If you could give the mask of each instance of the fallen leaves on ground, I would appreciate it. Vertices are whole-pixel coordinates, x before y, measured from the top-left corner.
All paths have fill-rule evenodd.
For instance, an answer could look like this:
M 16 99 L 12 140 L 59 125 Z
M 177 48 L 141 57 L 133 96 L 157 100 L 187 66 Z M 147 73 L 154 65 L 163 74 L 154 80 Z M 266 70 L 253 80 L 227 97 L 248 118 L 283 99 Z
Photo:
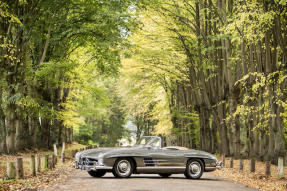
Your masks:
M 22 191 L 31 191 L 36 190 L 43 187 L 48 187 L 52 185 L 56 182 L 60 182 L 64 181 L 69 174 L 74 170 L 72 166 L 72 158 L 65 163 L 58 162 L 55 169 L 47 171 L 43 171 L 43 164 L 44 164 L 43 160 L 41 161 L 42 171 L 35 177 L 31 177 L 30 162 L 30 156 L 38 154 L 42 157 L 47 154 L 49 155 L 53 154 L 53 151 L 47 150 L 41 149 L 43 150 L 27 150 L 24 152 L 19 153 L 15 155 L 0 155 L 0 191 L 10 191 L 8 190 L 15 191 L 19 190 Z M 15 180 L 3 181 L 6 171 L 6 164 L 8 161 L 15 162 L 18 157 L 23 158 L 24 178 L 26 179 L 19 180 Z M 66 156 L 71 156 L 71 150 L 84 148 L 86 146 L 76 143 L 66 145 Z M 58 154 L 61 150 L 61 147 L 58 147 Z M 57 159 L 60 161 L 60 158 Z
M 244 160 L 244 169 L 243 171 L 239 171 L 239 160 L 234 160 L 234 168 L 224 168 L 222 170 L 218 170 L 214 172 L 215 175 L 237 182 L 241 183 L 247 186 L 252 188 L 256 188 L 262 191 L 287 191 L 287 171 L 286 166 L 284 170 L 285 177 L 281 179 L 277 178 L 277 166 L 273 165 L 271 165 L 271 175 L 270 177 L 266 177 L 264 173 L 265 173 L 265 164 L 264 162 L 256 161 L 256 171 L 255 173 L 251 173 L 249 168 L 250 164 L 249 165 L 249 160 Z M 226 165 L 224 166 L 228 167 L 230 159 L 226 159 Z
M 29 191 L 37 190 L 41 188 L 49 187 L 56 183 L 60 183 L 65 181 L 70 174 L 74 171 L 74 168 L 72 167 L 73 163 L 71 160 L 63 164 L 61 162 L 56 165 L 56 169 L 42 172 L 35 177 L 31 177 L 31 176 L 25 179 L 13 181 L 7 181 L 0 183 L 0 191 Z

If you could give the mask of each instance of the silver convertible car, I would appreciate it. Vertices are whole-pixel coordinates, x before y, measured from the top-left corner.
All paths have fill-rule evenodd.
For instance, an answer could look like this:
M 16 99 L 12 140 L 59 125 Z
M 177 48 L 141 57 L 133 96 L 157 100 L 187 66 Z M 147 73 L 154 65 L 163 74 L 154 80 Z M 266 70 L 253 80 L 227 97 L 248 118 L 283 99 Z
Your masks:
M 143 136 L 133 147 L 127 148 L 103 148 L 86 150 L 76 153 L 75 158 L 75 167 L 79 169 L 86 170 L 92 177 L 102 177 L 108 172 L 112 172 L 115 177 L 122 178 L 126 178 L 131 176 L 131 174 L 158 174 L 163 177 L 168 177 L 173 174 L 178 174 L 183 173 L 188 179 L 198 179 L 202 176 L 203 172 L 208 172 L 213 171 L 222 167 L 222 162 L 219 163 L 216 157 L 206 152 L 178 147 L 161 147 L 161 138 L 156 136 Z

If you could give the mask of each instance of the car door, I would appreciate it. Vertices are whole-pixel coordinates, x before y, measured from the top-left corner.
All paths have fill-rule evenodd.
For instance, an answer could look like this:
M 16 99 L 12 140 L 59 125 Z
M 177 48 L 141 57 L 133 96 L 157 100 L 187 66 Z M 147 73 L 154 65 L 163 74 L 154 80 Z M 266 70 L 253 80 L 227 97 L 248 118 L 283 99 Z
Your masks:
M 150 148 L 148 157 L 145 158 L 144 161 L 147 167 L 148 166 L 167 167 L 173 167 L 184 166 L 184 159 L 183 152 L 182 152 L 179 150 L 158 149 L 151 149 Z

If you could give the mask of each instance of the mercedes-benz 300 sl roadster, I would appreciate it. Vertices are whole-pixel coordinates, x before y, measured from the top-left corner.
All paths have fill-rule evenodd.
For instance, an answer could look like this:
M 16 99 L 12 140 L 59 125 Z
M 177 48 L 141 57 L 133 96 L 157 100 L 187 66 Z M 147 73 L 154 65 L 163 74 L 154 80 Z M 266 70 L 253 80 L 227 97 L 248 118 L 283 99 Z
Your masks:
M 168 177 L 173 174 L 178 174 L 183 173 L 187 179 L 198 179 L 202 176 L 203 172 L 208 172 L 213 171 L 222 167 L 222 162 L 218 162 L 217 158 L 211 154 L 203 151 L 201 151 L 179 147 L 161 147 L 161 138 L 156 136 L 143 136 L 133 147 L 127 148 L 103 148 L 86 150 L 76 153 L 75 160 L 76 158 L 75 167 L 87 171 L 92 177 L 102 177 L 108 172 L 112 172 L 115 177 L 122 178 L 126 178 L 131 176 L 131 174 L 158 174 L 163 177 Z

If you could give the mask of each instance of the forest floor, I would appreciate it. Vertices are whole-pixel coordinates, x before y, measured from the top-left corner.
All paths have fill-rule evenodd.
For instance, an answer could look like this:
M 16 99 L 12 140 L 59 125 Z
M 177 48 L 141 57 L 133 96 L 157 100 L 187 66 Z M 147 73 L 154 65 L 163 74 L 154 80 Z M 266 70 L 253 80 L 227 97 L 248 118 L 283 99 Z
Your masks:
M 24 152 L 20 153 L 16 155 L 0 155 L 0 191 L 13 190 L 13 191 L 20 190 L 27 190 L 31 191 L 36 190 L 40 187 L 46 187 L 51 185 L 57 182 L 65 181 L 66 177 L 73 171 L 72 165 L 74 160 L 72 160 L 71 155 L 71 151 L 76 149 L 80 149 L 86 146 L 74 143 L 72 144 L 66 145 L 66 162 L 64 163 L 60 162 L 60 158 L 58 158 L 58 162 L 54 170 L 43 170 L 39 173 L 34 178 L 31 174 L 30 167 L 30 156 L 38 154 L 42 156 L 49 154 L 51 155 L 54 152 L 50 150 L 28 150 Z M 15 162 L 18 157 L 23 158 L 24 176 L 25 178 L 21 180 L 3 180 L 6 172 L 6 162 L 11 161 Z M 58 148 L 58 153 L 60 153 L 62 147 Z M 43 158 L 41 164 L 43 169 Z
M 215 175 L 221 177 L 226 178 L 234 182 L 241 183 L 251 188 L 256 188 L 263 191 L 287 191 L 287 169 L 285 166 L 284 171 L 284 178 L 280 179 L 278 178 L 277 173 L 277 166 L 275 165 L 271 165 L 271 176 L 266 178 L 265 173 L 265 163 L 260 161 L 256 161 L 256 172 L 252 173 L 250 171 L 249 167 L 250 165 L 249 160 L 244 160 L 244 167 L 243 171 L 239 171 L 239 160 L 234 160 L 234 167 L 232 168 L 228 168 L 230 160 L 231 159 L 227 158 L 225 163 L 226 163 L 224 168 L 222 170 L 218 170 L 214 172 Z

